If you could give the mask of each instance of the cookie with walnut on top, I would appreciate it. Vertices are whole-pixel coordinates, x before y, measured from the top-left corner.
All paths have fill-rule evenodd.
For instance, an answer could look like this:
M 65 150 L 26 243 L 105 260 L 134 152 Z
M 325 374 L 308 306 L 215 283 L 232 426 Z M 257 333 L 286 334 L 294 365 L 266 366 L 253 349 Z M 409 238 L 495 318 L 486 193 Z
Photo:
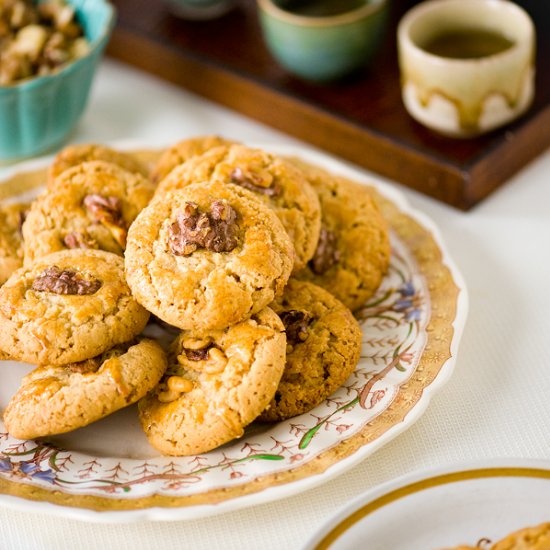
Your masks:
M 291 279 L 286 287 L 283 295 L 270 306 L 279 316 L 284 324 L 287 340 L 286 364 L 281 381 L 272 400 L 258 419 L 269 422 L 278 422 L 308 412 L 322 402 L 340 387 L 355 369 L 360 356 L 362 337 L 360 326 L 349 309 L 328 292 L 312 283 Z
M 124 262 L 122 257 L 100 250 L 65 250 L 40 258 L 28 267 L 23 267 L 16 271 L 0 289 L 0 349 L 13 359 L 40 365 L 61 365 L 85 360 L 96 356 L 116 345 L 132 339 L 142 331 L 148 321 L 149 313 L 137 303 L 124 279 Z
M 223 329 L 248 318 L 267 306 L 274 298 L 281 294 L 291 272 L 294 260 L 293 247 L 277 216 L 250 192 L 237 186 L 212 181 L 193 185 L 166 195 L 163 200 L 155 200 L 139 214 L 129 231 L 126 252 L 126 278 L 136 299 L 153 314 L 171 325 L 187 330 Z
M 36 259 L 53 252 L 68 249 L 98 249 L 122 255 L 125 247 L 128 228 L 140 211 L 147 205 L 153 194 L 154 187 L 152 183 L 139 174 L 129 172 L 113 164 L 100 161 L 84 163 L 64 171 L 56 179 L 54 187 L 41 196 L 33 203 L 23 226 L 25 265 L 29 265 Z
M 309 182 L 318 194 L 322 210 L 322 224 L 320 236 L 314 256 L 303 270 L 294 275 L 298 279 L 311 282 L 327 290 L 353 311 L 359 309 L 376 291 L 389 267 L 391 250 L 388 225 L 383 217 L 369 188 L 297 159 L 292 159 L 305 173 Z
M 198 333 L 182 332 L 173 345 L 168 369 L 159 386 L 139 403 L 140 421 L 150 443 L 164 454 L 184 456 L 206 452 L 243 435 L 245 427 L 255 419 L 272 399 L 284 369 L 286 340 L 283 325 L 277 315 L 269 308 L 265 308 L 247 320 L 225 329 Z
M 235 185 L 252 192 L 257 198 L 276 213 L 294 246 L 296 256 L 294 271 L 301 269 L 313 256 L 319 235 L 321 218 L 319 200 L 300 169 L 283 159 L 265 151 L 236 144 L 228 146 L 215 148 L 200 156 L 194 157 L 176 168 L 159 183 L 154 198 L 162 200 L 164 193 L 182 188 L 198 181 L 215 180 L 228 184 Z

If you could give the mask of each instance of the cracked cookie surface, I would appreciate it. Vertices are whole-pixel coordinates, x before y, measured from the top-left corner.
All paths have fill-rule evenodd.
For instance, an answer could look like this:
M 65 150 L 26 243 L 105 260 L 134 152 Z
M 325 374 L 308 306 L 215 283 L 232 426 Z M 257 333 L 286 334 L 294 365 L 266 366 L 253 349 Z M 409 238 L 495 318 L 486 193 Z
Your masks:
M 281 221 L 293 244 L 296 252 L 295 271 L 301 269 L 314 254 L 320 231 L 320 208 L 317 196 L 301 170 L 287 161 L 259 149 L 251 149 L 241 144 L 216 148 L 177 167 L 165 178 L 160 182 L 155 193 L 155 200 L 173 189 L 180 189 L 190 184 L 213 179 L 239 186 L 250 191 L 275 212 Z
M 380 285 L 381 281 L 389 266 L 390 256 L 390 244 L 388 226 L 367 187 L 298 160 L 293 159 L 303 170 L 319 197 L 322 213 L 322 224 L 320 236 L 314 256 L 303 270 L 295 274 L 296 278 L 312 282 L 326 289 L 353 311 L 363 306 Z
M 251 423 L 272 399 L 284 368 L 285 344 L 284 326 L 272 309 L 266 308 L 248 320 L 223 330 L 198 333 L 183 332 L 174 343 L 168 369 L 159 387 L 139 403 L 140 421 L 151 444 L 164 454 L 182 456 L 206 452 L 243 435 L 245 426 Z
M 157 385 L 167 366 L 166 356 L 160 345 L 152 340 L 144 340 L 119 345 L 94 358 L 85 361 L 58 366 L 43 366 L 34 370 L 23 378 L 19 391 L 12 397 L 4 414 L 4 420 L 9 433 L 15 438 L 30 439 L 63 433 L 85 426 L 137 401 Z
M 48 191 L 34 202 L 23 225 L 23 234 L 25 245 L 25 265 L 30 265 L 36 258 L 68 248 L 99 249 L 122 255 L 125 246 L 127 230 L 137 215 L 148 203 L 153 193 L 153 184 L 138 174 L 131 173 L 115 165 L 100 161 L 84 163 L 63 172 L 56 180 L 55 188 Z
M 264 412 L 258 418 L 263 421 L 275 422 L 287 419 L 309 411 L 319 404 L 341 386 L 355 369 L 360 356 L 362 336 L 361 329 L 349 309 L 325 290 L 311 283 L 291 279 L 288 284 L 282 297 L 269 306 L 280 316 L 284 324 L 287 337 L 286 363 L 282 378 L 274 397 Z
M 24 250 L 22 232 L 22 225 L 31 204 L 25 203 L 0 204 L 0 286 L 4 283 L 14 271 L 22 266 Z
M 114 164 L 132 173 L 137 173 L 144 177 L 148 177 L 148 170 L 146 166 L 131 155 L 113 149 L 99 144 L 79 144 L 66 147 L 57 154 L 54 159 L 48 170 L 47 183 L 48 188 L 53 188 L 56 184 L 55 179 L 66 170 L 79 165 L 85 162 L 94 161 L 102 161 Z
M 282 292 L 291 271 L 294 257 L 291 243 L 279 220 L 272 211 L 256 199 L 253 194 L 239 187 L 215 181 L 190 186 L 166 195 L 163 200 L 153 201 L 137 218 L 130 228 L 126 253 L 126 277 L 136 299 L 150 311 L 165 322 L 185 330 L 221 329 L 241 321 L 261 310 Z
M 201 136 L 182 140 L 167 149 L 161 156 L 152 172 L 151 177 L 153 182 L 158 183 L 164 179 L 174 168 L 194 157 L 199 156 L 214 148 L 221 146 L 228 146 L 236 143 L 235 141 L 226 139 L 218 136 Z
M 56 365 L 80 361 L 93 357 L 118 344 L 129 340 L 141 332 L 147 323 L 150 314 L 133 298 L 124 278 L 124 262 L 122 257 L 107 252 L 95 250 L 66 250 L 41 258 L 29 267 L 24 267 L 16 271 L 0 289 L 0 349 L 15 359 L 41 365 L 47 364 Z

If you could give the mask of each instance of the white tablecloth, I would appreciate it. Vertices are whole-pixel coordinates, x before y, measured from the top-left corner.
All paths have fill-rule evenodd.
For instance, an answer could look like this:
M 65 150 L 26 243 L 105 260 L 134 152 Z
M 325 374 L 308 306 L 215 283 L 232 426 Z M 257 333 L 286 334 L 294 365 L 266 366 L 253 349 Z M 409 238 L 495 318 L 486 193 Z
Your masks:
M 409 430 L 349 472 L 317 488 L 297 496 L 232 513 L 190 522 L 99 525 L 0 508 L 0 550 L 101 549 L 133 550 L 157 548 L 161 550 L 181 548 L 238 550 L 253 548 L 281 550 L 298 548 L 336 509 L 374 485 L 415 470 L 479 458 L 504 457 L 550 458 L 550 155 L 548 151 L 473 211 L 464 214 L 400 186 L 414 207 L 430 216 L 438 225 L 452 257 L 463 274 L 470 293 L 470 311 L 453 378 L 434 398 L 424 416 Z M 193 134 L 216 133 L 248 142 L 294 143 L 293 139 L 179 89 L 112 61 L 103 62 L 87 110 L 72 141 L 110 141 L 131 138 L 162 145 Z

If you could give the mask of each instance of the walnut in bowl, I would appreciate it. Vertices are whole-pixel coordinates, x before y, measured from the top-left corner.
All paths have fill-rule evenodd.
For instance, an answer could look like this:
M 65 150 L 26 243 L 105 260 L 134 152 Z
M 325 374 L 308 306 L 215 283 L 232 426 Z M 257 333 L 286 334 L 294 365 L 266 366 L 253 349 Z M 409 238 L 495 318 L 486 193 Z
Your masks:
M 61 143 L 75 126 L 86 105 L 95 69 L 110 35 L 114 21 L 114 8 L 105 0 L 51 0 L 35 3 L 19 0 L 0 0 L 0 121 L 0 160 L 23 158 L 44 152 Z

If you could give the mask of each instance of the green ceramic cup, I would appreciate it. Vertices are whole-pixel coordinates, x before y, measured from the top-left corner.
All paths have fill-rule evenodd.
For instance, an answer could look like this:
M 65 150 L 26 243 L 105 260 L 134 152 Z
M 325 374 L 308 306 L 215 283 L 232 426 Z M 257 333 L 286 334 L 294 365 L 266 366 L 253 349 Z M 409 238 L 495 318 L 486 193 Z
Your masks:
M 104 0 L 69 0 L 69 3 L 75 6 L 78 19 L 91 46 L 90 51 L 87 55 L 73 62 L 54 74 L 32 78 L 10 86 L 0 86 L 0 160 L 13 160 L 25 158 L 46 152 L 61 144 L 68 136 L 77 123 L 86 105 L 94 73 L 100 57 L 106 45 L 114 24 L 114 7 Z
M 166 0 L 172 12 L 183 19 L 200 21 L 213 19 L 224 15 L 232 9 L 235 5 L 235 0 Z
M 359 7 L 337 15 L 321 16 L 300 15 L 282 8 L 285 4 L 284 0 L 258 0 L 259 15 L 265 41 L 274 58 L 290 72 L 308 80 L 324 82 L 336 79 L 362 66 L 368 64 L 379 45 L 384 32 L 387 13 L 387 0 L 366 0 Z

